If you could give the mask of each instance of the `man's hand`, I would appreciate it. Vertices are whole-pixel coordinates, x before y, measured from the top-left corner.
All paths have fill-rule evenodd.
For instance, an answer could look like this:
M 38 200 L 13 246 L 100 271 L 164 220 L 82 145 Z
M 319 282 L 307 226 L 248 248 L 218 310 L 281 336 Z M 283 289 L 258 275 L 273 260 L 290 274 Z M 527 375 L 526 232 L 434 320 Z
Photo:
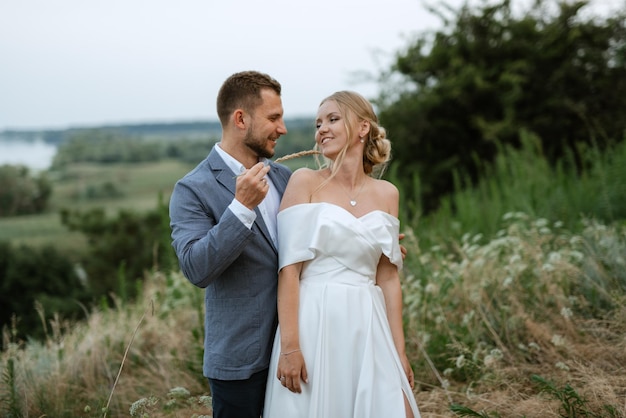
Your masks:
M 265 177 L 270 169 L 270 165 L 266 166 L 261 161 L 238 176 L 236 182 L 236 187 L 235 198 L 242 204 L 252 210 L 264 199 L 269 190 L 269 186 Z
M 406 257 L 407 253 L 407 249 L 401 244 L 400 243 L 400 248 L 402 255 L 402 256 L 403 261 Z M 400 241 L 405 238 L 406 235 L 404 233 L 400 233 L 399 236 L 399 241 Z

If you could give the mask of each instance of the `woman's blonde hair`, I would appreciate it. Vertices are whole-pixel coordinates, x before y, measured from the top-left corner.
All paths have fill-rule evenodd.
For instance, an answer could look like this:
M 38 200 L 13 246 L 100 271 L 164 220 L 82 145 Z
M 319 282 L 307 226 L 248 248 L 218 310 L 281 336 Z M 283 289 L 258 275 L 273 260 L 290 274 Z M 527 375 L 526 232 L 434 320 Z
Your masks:
M 364 171 L 367 175 L 377 176 L 381 176 L 387 164 L 391 157 L 391 143 L 386 137 L 386 132 L 384 128 L 379 125 L 378 118 L 370 102 L 359 93 L 352 91 L 338 91 L 327 97 L 321 101 L 320 106 L 328 101 L 334 101 L 337 105 L 340 111 L 347 133 L 349 139 L 344 147 L 340 152 L 334 162 L 326 160 L 326 164 L 331 170 L 331 178 L 334 176 L 344 159 L 355 129 L 361 121 L 369 122 L 370 128 L 364 139 L 363 163 Z

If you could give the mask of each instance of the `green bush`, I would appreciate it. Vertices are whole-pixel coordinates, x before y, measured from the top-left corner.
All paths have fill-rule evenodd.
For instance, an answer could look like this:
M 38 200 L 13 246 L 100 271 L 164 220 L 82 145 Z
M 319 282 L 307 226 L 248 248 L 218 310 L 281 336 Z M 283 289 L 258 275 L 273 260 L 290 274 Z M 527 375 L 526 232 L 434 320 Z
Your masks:
M 51 246 L 35 248 L 25 246 L 15 247 L 5 242 L 0 242 L 0 298 L 0 328 L 9 327 L 14 317 L 17 321 L 15 328 L 19 337 L 40 339 L 46 336 L 49 318 L 56 314 L 62 319 L 74 320 L 84 318 L 84 305 L 89 300 L 86 283 L 82 281 L 74 264 L 68 257 Z
M 24 166 L 2 165 L 0 168 L 0 215 L 5 217 L 43 212 L 46 208 L 52 191 L 52 186 L 44 173 L 32 176 L 28 168 Z
M 108 297 L 113 293 L 125 300 L 128 297 L 134 297 L 146 272 L 155 269 L 167 271 L 178 264 L 171 244 L 168 209 L 167 205 L 161 199 L 155 209 L 143 212 L 137 212 L 125 209 L 118 212 L 117 217 L 107 217 L 104 207 L 83 211 L 65 209 L 61 211 L 62 223 L 72 231 L 79 231 L 86 236 L 88 244 L 85 252 L 81 257 L 81 264 L 86 272 L 89 289 L 95 299 Z
M 623 140 L 626 127 L 626 11 L 624 7 L 606 16 L 594 15 L 585 1 L 555 3 L 543 0 L 530 3 L 517 13 L 513 1 L 482 2 L 477 6 L 464 4 L 454 11 L 443 3 L 432 11 L 442 19 L 442 29 L 423 32 L 399 54 L 394 65 L 381 79 L 389 80 L 379 101 L 381 120 L 394 144 L 394 163 L 400 180 L 405 183 L 411 200 L 420 198 L 422 207 L 428 212 L 437 207 L 440 199 L 454 190 L 454 171 L 460 170 L 474 182 L 485 174 L 480 170 L 484 162 L 491 162 L 499 155 L 498 143 L 516 147 L 520 145 L 519 132 L 523 129 L 540 137 L 542 151 L 551 164 L 564 157 L 564 152 L 574 152 L 577 164 L 584 164 L 584 157 L 576 154 L 581 143 L 602 149 Z M 421 195 L 414 195 L 410 183 L 415 172 L 421 177 Z

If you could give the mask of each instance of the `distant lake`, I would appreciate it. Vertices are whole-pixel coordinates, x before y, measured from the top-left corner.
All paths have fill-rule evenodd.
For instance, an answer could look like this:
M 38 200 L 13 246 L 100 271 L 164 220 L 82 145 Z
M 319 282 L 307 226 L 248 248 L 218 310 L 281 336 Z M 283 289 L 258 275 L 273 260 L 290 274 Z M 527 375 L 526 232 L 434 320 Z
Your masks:
M 17 165 L 24 165 L 35 171 L 44 170 L 49 168 L 57 151 L 56 146 L 45 142 L 41 140 L 30 141 L 20 140 L 0 140 L 0 165 L 8 164 Z

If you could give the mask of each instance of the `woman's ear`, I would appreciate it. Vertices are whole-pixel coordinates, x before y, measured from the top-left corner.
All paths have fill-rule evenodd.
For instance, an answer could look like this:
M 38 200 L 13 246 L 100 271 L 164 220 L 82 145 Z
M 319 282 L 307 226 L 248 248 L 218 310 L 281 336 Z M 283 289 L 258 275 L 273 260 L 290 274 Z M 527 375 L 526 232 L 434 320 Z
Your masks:
M 366 137 L 370 130 L 370 122 L 366 120 L 362 120 L 360 124 L 359 137 L 361 138 Z

